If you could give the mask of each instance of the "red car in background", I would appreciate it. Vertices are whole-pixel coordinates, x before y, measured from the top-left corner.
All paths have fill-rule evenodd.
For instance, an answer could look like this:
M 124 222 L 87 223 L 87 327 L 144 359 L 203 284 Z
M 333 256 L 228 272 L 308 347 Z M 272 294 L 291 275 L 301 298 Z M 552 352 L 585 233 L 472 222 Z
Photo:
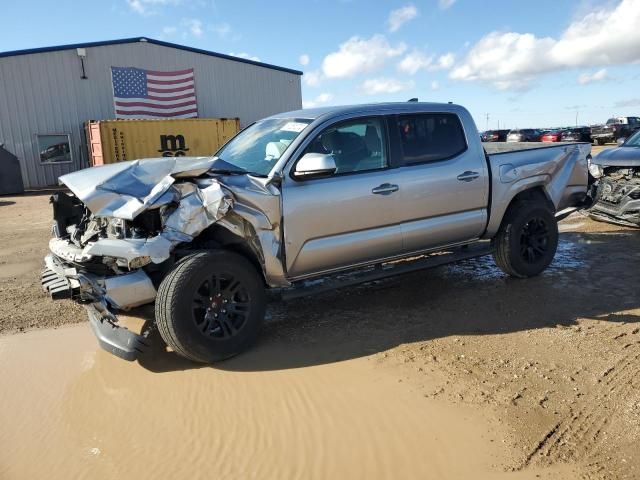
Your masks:
M 543 142 L 557 142 L 561 141 L 562 131 L 560 130 L 550 130 L 552 131 L 545 132 L 541 137 L 540 141 Z

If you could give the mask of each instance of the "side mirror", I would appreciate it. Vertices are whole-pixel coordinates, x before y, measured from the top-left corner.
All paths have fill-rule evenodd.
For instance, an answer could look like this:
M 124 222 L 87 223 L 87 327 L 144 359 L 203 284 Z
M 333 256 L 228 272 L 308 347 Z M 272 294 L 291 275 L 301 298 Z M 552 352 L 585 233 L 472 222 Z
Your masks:
M 624 144 L 626 140 L 626 138 L 624 137 L 619 137 L 617 141 L 617 145 L 620 146 Z
M 312 153 L 308 153 L 298 160 L 293 173 L 296 178 L 303 179 L 323 177 L 334 174 L 337 168 L 334 157 L 330 154 Z

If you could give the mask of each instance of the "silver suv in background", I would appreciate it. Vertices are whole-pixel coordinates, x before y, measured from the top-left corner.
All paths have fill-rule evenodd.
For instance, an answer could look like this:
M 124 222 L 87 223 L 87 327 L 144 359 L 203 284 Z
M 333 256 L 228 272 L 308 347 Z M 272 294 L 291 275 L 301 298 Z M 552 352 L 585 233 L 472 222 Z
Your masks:
M 54 298 L 71 297 L 86 305 L 91 325 L 103 348 L 131 361 L 148 348 L 148 339 L 120 326 L 117 313 L 139 305 L 155 302 L 155 324 L 165 342 L 177 353 L 198 362 L 214 362 L 242 352 L 257 338 L 265 313 L 268 290 L 287 296 L 332 279 L 337 273 L 354 272 L 355 278 L 367 279 L 407 270 L 411 264 L 397 260 L 423 258 L 420 268 L 491 253 L 500 269 L 513 277 L 524 278 L 539 274 L 553 261 L 558 242 L 557 213 L 582 204 L 587 192 L 587 160 L 590 144 L 557 145 L 541 148 L 494 143 L 497 153 L 485 153 L 472 117 L 461 105 L 409 102 L 324 108 L 281 113 L 248 126 L 210 158 L 158 158 L 119 163 L 68 174 L 60 179 L 75 195 L 60 193 L 53 196 L 54 235 L 49 244 L 42 285 Z
M 539 142 L 542 134 L 541 130 L 533 129 L 514 129 L 509 132 L 507 136 L 507 142 Z

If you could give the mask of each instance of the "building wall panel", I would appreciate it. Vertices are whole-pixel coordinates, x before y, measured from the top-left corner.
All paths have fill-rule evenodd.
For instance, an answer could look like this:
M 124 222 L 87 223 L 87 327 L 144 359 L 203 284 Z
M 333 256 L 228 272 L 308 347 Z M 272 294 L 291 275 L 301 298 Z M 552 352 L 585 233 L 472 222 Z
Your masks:
M 20 55 L 0 58 L 0 141 L 19 158 L 26 189 L 56 184 L 59 176 L 89 165 L 83 125 L 88 120 L 115 119 L 110 66 L 133 67 L 157 70 L 175 70 L 194 68 L 199 118 L 239 118 L 241 127 L 274 113 L 301 108 L 301 77 L 296 74 L 145 42 L 86 47 L 85 69 L 87 80 L 81 79 L 81 65 L 75 49 Z M 40 164 L 36 134 L 71 134 L 72 163 Z

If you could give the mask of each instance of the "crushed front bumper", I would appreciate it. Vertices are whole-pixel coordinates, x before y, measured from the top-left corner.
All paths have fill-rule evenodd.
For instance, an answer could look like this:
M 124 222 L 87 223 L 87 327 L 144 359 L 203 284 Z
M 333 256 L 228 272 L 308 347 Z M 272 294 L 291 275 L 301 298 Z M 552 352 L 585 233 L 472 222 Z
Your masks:
M 138 335 L 118 324 L 118 319 L 114 312 L 131 308 L 151 302 L 155 299 L 156 291 L 151 281 L 144 271 L 140 269 L 129 273 L 105 277 L 79 271 L 75 266 L 68 264 L 58 257 L 52 254 L 45 256 L 45 268 L 42 274 L 42 288 L 55 299 L 70 298 L 84 305 L 87 310 L 90 325 L 101 347 L 111 353 L 126 360 L 132 361 L 149 348 L 149 343 L 145 335 Z
M 596 197 L 596 201 L 589 211 L 590 216 L 597 220 L 620 224 L 627 226 L 640 227 L 640 187 L 637 183 L 617 182 L 604 178 L 599 183 Z

